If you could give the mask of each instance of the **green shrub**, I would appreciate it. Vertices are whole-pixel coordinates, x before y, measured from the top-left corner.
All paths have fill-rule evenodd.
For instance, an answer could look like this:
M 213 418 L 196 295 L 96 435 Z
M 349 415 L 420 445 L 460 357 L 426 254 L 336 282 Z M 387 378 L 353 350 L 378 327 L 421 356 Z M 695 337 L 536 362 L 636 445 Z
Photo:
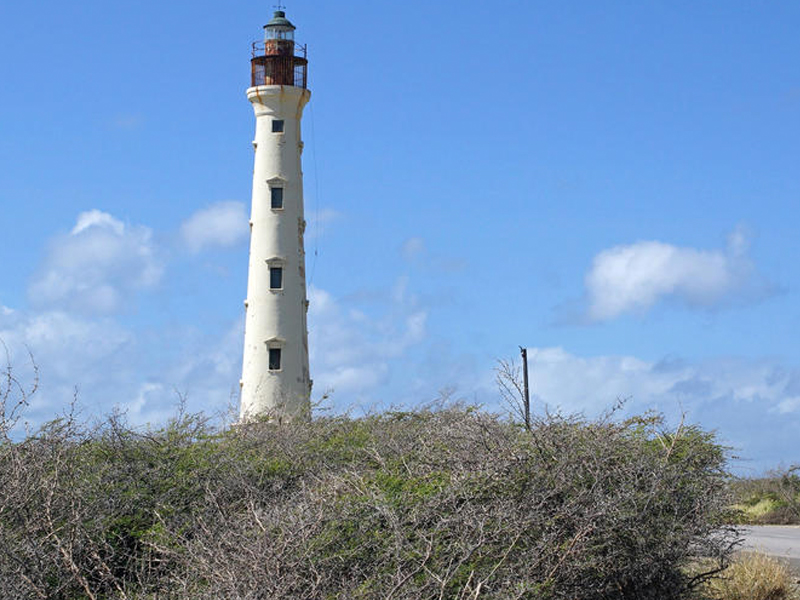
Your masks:
M 755 525 L 778 524 L 786 525 L 793 524 L 800 524 L 800 480 L 796 473 L 798 467 L 793 467 L 787 470 L 774 471 L 762 477 L 739 479 L 731 482 L 731 491 L 736 503 L 734 507 L 738 512 L 736 518 L 739 523 Z
M 373 598 L 377 599 L 484 598 L 665 600 L 687 598 L 708 573 L 690 579 L 684 568 L 699 555 L 723 564 L 736 532 L 725 527 L 727 499 L 726 454 L 710 434 L 690 426 L 668 431 L 654 415 L 622 422 L 550 416 L 536 423 L 530 432 L 486 412 L 457 406 L 440 410 L 315 419 L 312 423 L 256 423 L 219 431 L 201 416 L 181 414 L 161 429 L 139 431 L 116 416 L 92 427 L 68 419 L 54 422 L 24 439 L 12 441 L 6 429 L 0 448 L 0 597 L 17 598 Z

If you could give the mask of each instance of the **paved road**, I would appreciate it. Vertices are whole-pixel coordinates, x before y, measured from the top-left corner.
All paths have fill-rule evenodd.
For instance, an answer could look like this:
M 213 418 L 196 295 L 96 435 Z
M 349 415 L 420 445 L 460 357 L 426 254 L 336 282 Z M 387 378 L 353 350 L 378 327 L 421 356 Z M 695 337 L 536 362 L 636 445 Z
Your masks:
M 745 540 L 742 550 L 758 550 L 770 555 L 785 559 L 796 571 L 800 573 L 800 526 L 750 526 L 741 528 Z

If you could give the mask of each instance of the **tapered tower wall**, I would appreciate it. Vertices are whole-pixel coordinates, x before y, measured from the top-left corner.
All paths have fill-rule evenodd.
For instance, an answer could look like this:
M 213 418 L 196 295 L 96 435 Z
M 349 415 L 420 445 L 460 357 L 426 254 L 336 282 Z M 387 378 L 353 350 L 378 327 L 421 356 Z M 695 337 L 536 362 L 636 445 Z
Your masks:
M 241 420 L 248 420 L 261 416 L 276 418 L 306 416 L 310 414 L 311 379 L 309 373 L 307 323 L 308 305 L 305 276 L 303 187 L 301 157 L 302 152 L 301 123 L 303 109 L 310 97 L 310 92 L 302 87 L 290 85 L 258 85 L 248 89 L 247 94 L 256 115 L 255 154 L 251 216 L 251 236 L 247 290 L 243 371 L 241 385 Z M 273 189 L 283 190 L 276 194 Z

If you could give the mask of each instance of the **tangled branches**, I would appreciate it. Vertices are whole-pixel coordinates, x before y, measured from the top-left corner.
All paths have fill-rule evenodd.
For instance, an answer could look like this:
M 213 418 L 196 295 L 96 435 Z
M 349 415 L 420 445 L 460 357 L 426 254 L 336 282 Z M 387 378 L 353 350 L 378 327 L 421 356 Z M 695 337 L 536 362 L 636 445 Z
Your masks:
M 727 563 L 736 532 L 723 526 L 725 502 L 725 452 L 708 433 L 689 426 L 670 432 L 654 417 L 619 422 L 550 416 L 537 422 L 529 431 L 470 407 L 452 406 L 435 410 L 391 412 L 355 419 L 337 416 L 300 424 L 257 423 L 223 431 L 212 428 L 202 416 L 182 414 L 160 430 L 135 430 L 117 415 L 92 428 L 69 419 L 57 420 L 23 439 L 0 441 L 0 596 L 12 598 L 220 598 L 233 599 L 304 598 L 446 599 L 521 598 L 587 600 L 684 598 L 715 569 L 690 579 L 684 567 L 698 556 L 710 557 L 718 569 Z

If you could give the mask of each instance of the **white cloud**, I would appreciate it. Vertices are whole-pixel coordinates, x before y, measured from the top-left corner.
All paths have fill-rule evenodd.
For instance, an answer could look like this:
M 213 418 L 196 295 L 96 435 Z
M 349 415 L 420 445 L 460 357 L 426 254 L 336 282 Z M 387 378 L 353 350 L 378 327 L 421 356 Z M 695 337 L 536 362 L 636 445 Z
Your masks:
M 178 392 L 187 394 L 189 410 L 223 411 L 237 390 L 241 367 L 243 319 L 239 317 L 219 332 L 182 324 L 131 329 L 107 316 L 135 292 L 156 285 L 163 272 L 161 255 L 148 228 L 127 225 L 109 214 L 95 210 L 80 214 L 70 233 L 55 240 L 29 292 L 40 308 L 38 312 L 0 306 L 0 338 L 11 347 L 15 364 L 24 370 L 29 346 L 39 366 L 43 384 L 31 412 L 38 418 L 52 418 L 69 404 L 75 384 L 80 386 L 79 399 L 89 415 L 102 414 L 116 405 L 124 408 L 134 423 L 159 423 L 175 410 Z M 489 364 L 473 350 L 450 346 L 446 340 L 430 340 L 427 310 L 415 295 L 409 277 L 400 277 L 392 288 L 343 298 L 310 286 L 310 342 L 315 398 L 333 387 L 336 406 L 413 404 L 432 399 L 446 385 L 458 384 L 468 400 L 495 407 L 496 395 Z M 744 428 L 761 417 L 768 426 L 788 424 L 786 436 L 794 436 L 800 420 L 800 369 L 784 369 L 774 361 L 724 359 L 694 363 L 678 361 L 649 361 L 630 356 L 576 356 L 561 348 L 530 348 L 531 383 L 535 404 L 593 413 L 608 407 L 618 397 L 631 397 L 635 412 L 653 408 L 670 411 L 682 406 L 709 428 L 717 423 Z M 674 298 L 698 306 L 715 306 L 759 283 L 748 254 L 747 236 L 736 230 L 724 250 L 700 251 L 651 241 L 612 249 L 598 255 L 587 287 L 594 319 L 609 318 L 633 310 L 645 310 L 663 299 Z M 238 234 L 198 232 L 194 239 L 196 249 L 229 244 Z M 213 221 L 213 206 L 187 220 L 196 230 Z M 221 210 L 226 214 L 243 214 L 243 205 Z M 735 440 L 756 440 L 758 434 L 743 432 Z M 766 447 L 759 456 L 774 457 L 780 452 Z M 409 240 L 411 255 L 425 246 Z
M 311 358 L 315 389 L 320 394 L 332 388 L 338 396 L 350 402 L 375 400 L 368 395 L 375 393 L 380 386 L 387 383 L 392 373 L 410 349 L 424 341 L 427 335 L 427 311 L 417 305 L 416 298 L 407 291 L 408 281 L 402 277 L 388 297 L 388 303 L 381 306 L 382 314 L 369 315 L 324 291 L 312 286 L 309 291 L 310 303 L 309 319 Z
M 162 379 L 172 382 L 193 401 L 204 399 L 203 403 L 211 412 L 226 409 L 232 394 L 238 395 L 238 383 L 241 376 L 244 332 L 244 316 L 229 324 L 221 334 L 209 335 L 194 329 L 184 329 L 179 333 L 184 341 L 182 351 L 163 371 Z M 212 398 L 216 399 L 212 404 L 207 401 Z
M 224 411 L 234 398 L 241 367 L 242 317 L 221 332 L 211 333 L 188 327 L 130 331 L 109 318 L 84 318 L 53 310 L 32 314 L 17 310 L 0 312 L 0 338 L 11 348 L 13 364 L 24 372 L 29 347 L 41 369 L 42 385 L 28 416 L 36 423 L 61 413 L 72 398 L 73 387 L 79 385 L 79 402 L 87 416 L 103 414 L 115 406 L 125 410 L 133 424 L 159 424 L 175 412 L 179 393 L 187 395 L 189 410 Z M 720 428 L 723 438 L 730 441 L 758 466 L 772 466 L 798 450 L 794 435 L 800 423 L 800 369 L 785 367 L 773 360 L 723 359 L 689 362 L 677 359 L 650 361 L 632 356 L 579 356 L 559 347 L 530 348 L 529 353 L 533 407 L 540 415 L 545 405 L 568 412 L 581 411 L 596 415 L 621 398 L 631 398 L 628 411 L 638 413 L 653 408 L 674 415 L 685 409 L 691 422 L 701 422 L 705 428 Z M 400 281 L 394 294 L 387 295 L 385 303 L 360 310 L 325 291 L 311 288 L 311 343 L 315 398 L 332 387 L 337 408 L 412 405 L 432 399 L 444 385 L 457 383 L 468 401 L 496 408 L 497 393 L 492 382 L 491 366 L 474 359 L 458 364 L 465 357 L 453 356 L 439 344 L 431 345 L 426 326 L 428 316 Z
M 543 403 L 569 411 L 595 410 L 607 407 L 620 398 L 631 398 L 638 404 L 652 406 L 661 403 L 672 405 L 682 402 L 695 403 L 722 397 L 737 401 L 758 401 L 763 403 L 765 409 L 775 407 L 785 400 L 787 387 L 791 380 L 791 373 L 777 373 L 775 363 L 729 359 L 710 360 L 698 363 L 665 360 L 658 362 L 647 361 L 631 356 L 607 356 L 581 357 L 557 348 L 529 348 L 531 384 L 537 398 Z
M 92 362 L 108 356 L 119 350 L 121 346 L 131 341 L 132 335 L 108 319 L 92 320 L 75 317 L 61 311 L 51 311 L 28 316 L 19 323 L 18 336 L 31 350 L 36 357 L 60 359 L 53 367 L 59 375 L 66 376 L 75 370 L 75 364 L 70 359 L 80 358 L 88 367 Z
M 146 382 L 141 384 L 134 398 L 127 402 L 118 403 L 115 407 L 125 415 L 130 423 L 135 426 L 148 425 L 159 426 L 176 413 L 176 405 L 179 400 L 174 390 L 170 390 L 161 383 Z M 174 399 L 173 403 L 169 401 L 170 396 Z
M 734 462 L 735 469 L 757 473 L 764 469 L 796 460 L 800 447 L 796 433 L 800 424 L 800 367 L 787 367 L 774 359 L 716 358 L 693 362 L 671 357 L 653 361 L 631 356 L 580 356 L 558 347 L 537 348 L 529 347 L 529 356 L 532 409 L 535 415 L 543 415 L 546 409 L 567 414 L 582 413 L 593 416 L 606 412 L 621 399 L 626 401 L 621 415 L 641 414 L 654 410 L 667 416 L 668 422 L 676 425 L 684 414 L 688 423 L 698 424 L 706 430 L 716 431 L 720 442 L 730 446 L 741 459 Z M 483 378 L 472 385 L 476 400 L 491 410 L 508 409 L 498 399 L 493 374 L 479 365 Z
M 32 279 L 29 289 L 31 308 L 13 310 L 0 304 L 0 339 L 10 347 L 14 368 L 30 381 L 34 375 L 28 361 L 28 348 L 39 370 L 42 383 L 27 416 L 35 423 L 54 417 L 68 406 L 77 387 L 79 404 L 93 415 L 103 414 L 116 406 L 126 410 L 134 423 L 158 422 L 174 412 L 179 393 L 190 395 L 190 410 L 225 410 L 237 385 L 241 369 L 242 319 L 238 319 L 223 335 L 172 321 L 132 329 L 111 316 L 125 306 L 135 293 L 156 286 L 162 276 L 166 254 L 161 250 L 149 228 L 127 224 L 107 213 L 93 209 L 79 215 L 69 233 L 54 239 L 36 276 Z
M 78 406 L 89 416 L 101 416 L 116 408 L 123 410 L 134 425 L 159 424 L 175 412 L 180 395 L 186 394 L 189 411 L 205 410 L 209 414 L 227 411 L 232 391 L 237 389 L 241 368 L 242 319 L 237 320 L 221 334 L 200 332 L 192 328 L 180 327 L 154 330 L 125 328 L 112 318 L 82 317 L 59 311 L 32 313 L 17 310 L 8 315 L 0 314 L 0 340 L 9 348 L 14 371 L 23 382 L 33 382 L 34 375 L 28 356 L 29 350 L 38 369 L 41 384 L 25 417 L 35 425 L 58 415 L 68 407 L 77 388 Z
M 80 214 L 70 234 L 56 238 L 52 244 L 42 267 L 29 286 L 29 295 L 33 306 L 64 309 L 84 313 L 108 314 L 119 310 L 135 291 L 157 285 L 163 272 L 163 266 L 156 249 L 150 229 L 142 226 L 127 226 L 109 214 L 95 210 Z
M 645 241 L 604 250 L 595 257 L 591 269 L 584 279 L 589 302 L 588 317 L 594 321 L 608 320 L 630 312 L 645 312 L 660 301 L 670 299 L 681 301 L 693 307 L 711 308 L 755 292 L 764 291 L 753 264 L 747 255 L 748 241 L 744 230 L 738 229 L 729 237 L 727 249 L 721 250 L 702 250 L 678 247 L 657 241 Z
M 241 369 L 243 318 L 238 318 L 222 333 L 179 322 L 129 326 L 112 317 L 132 294 L 158 284 L 168 255 L 159 248 L 150 229 L 127 224 L 107 213 L 93 209 L 79 215 L 69 233 L 53 240 L 40 270 L 29 286 L 32 309 L 14 310 L 0 305 L 0 337 L 14 350 L 14 363 L 23 370 L 29 347 L 42 374 L 42 385 L 29 415 L 34 423 L 51 418 L 68 405 L 77 385 L 79 402 L 90 415 L 102 414 L 116 407 L 125 410 L 133 423 L 157 422 L 174 411 L 179 393 L 187 395 L 190 410 L 224 411 L 235 400 Z M 391 401 L 394 393 L 382 387 L 394 377 L 402 383 L 412 370 L 403 361 L 421 359 L 409 350 L 426 340 L 428 314 L 410 289 L 408 278 L 399 278 L 394 287 L 369 297 L 338 299 L 323 290 L 310 288 L 311 308 L 309 317 L 315 397 L 334 387 L 342 404 L 374 404 L 378 393 Z M 222 203 L 199 212 L 186 221 L 180 232 L 182 241 L 194 249 L 233 243 L 245 207 L 236 203 Z M 334 219 L 336 214 L 324 214 L 323 219 Z
M 800 406 L 800 396 L 795 396 L 782 401 L 772 411 L 781 414 L 795 413 L 799 412 Z
M 730 403 L 730 410 L 737 403 L 754 404 L 763 412 L 800 413 L 798 397 L 792 394 L 792 384 L 800 374 L 800 369 L 788 370 L 769 360 L 723 358 L 694 362 L 669 359 L 658 361 L 648 361 L 632 356 L 578 356 L 558 347 L 545 348 L 529 348 L 530 384 L 536 404 L 567 412 L 584 411 L 592 413 L 609 407 L 618 399 L 628 399 L 640 410 L 646 407 L 668 410 L 682 408 L 691 411 L 720 400 Z
M 112 405 L 108 399 L 124 389 L 123 382 L 135 376 L 136 362 L 134 358 L 135 342 L 134 335 L 109 318 L 90 319 L 69 314 L 62 311 L 46 311 L 35 313 L 16 310 L 9 314 L 0 316 L 0 339 L 9 348 L 11 363 L 20 381 L 31 383 L 34 375 L 28 353 L 38 369 L 40 381 L 39 391 L 34 397 L 29 417 L 35 422 L 52 418 L 63 411 L 69 405 L 76 388 L 90 391 L 89 396 L 96 394 L 106 404 L 96 413 L 100 413 Z
M 79 214 L 76 224 L 71 231 L 71 235 L 75 236 L 92 227 L 106 228 L 109 229 L 119 236 L 123 236 L 125 227 L 123 223 L 115 218 L 111 215 L 95 209 Z
M 385 363 L 379 362 L 360 366 L 341 366 L 317 376 L 317 380 L 325 384 L 325 388 L 340 391 L 355 391 L 372 390 L 385 381 L 390 367 Z
M 800 423 L 800 367 L 788 368 L 771 359 L 718 358 L 694 362 L 668 358 L 658 361 L 649 361 L 630 356 L 579 356 L 558 348 L 529 348 L 530 376 L 533 410 L 541 415 L 545 406 L 567 413 L 580 412 L 595 415 L 608 409 L 619 399 L 628 399 L 625 411 L 629 414 L 641 414 L 649 409 L 665 413 L 675 424 L 684 412 L 689 423 L 700 423 L 706 430 L 718 430 L 721 441 L 731 445 L 747 462 L 737 464 L 737 468 L 747 468 L 755 471 L 796 459 L 799 450 L 796 433 Z M 487 376 L 486 389 L 491 389 L 492 383 Z
M 233 246 L 246 239 L 248 235 L 248 217 L 245 204 L 235 201 L 226 201 L 216 203 L 195 213 L 181 225 L 180 234 L 184 245 L 193 253 L 197 253 L 207 248 Z

